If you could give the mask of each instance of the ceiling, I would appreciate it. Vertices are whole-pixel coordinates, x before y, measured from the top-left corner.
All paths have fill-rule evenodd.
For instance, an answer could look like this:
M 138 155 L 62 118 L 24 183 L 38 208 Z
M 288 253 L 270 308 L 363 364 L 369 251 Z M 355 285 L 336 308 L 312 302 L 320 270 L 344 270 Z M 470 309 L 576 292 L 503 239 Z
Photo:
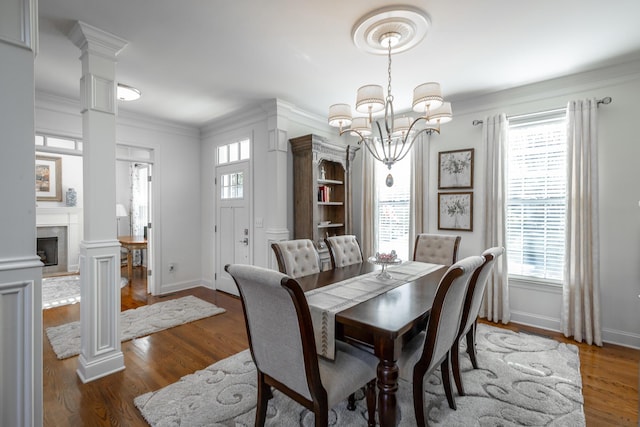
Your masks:
M 66 35 L 78 20 L 127 40 L 129 44 L 118 56 L 116 69 L 117 81 L 141 89 L 142 97 L 136 101 L 119 104 L 119 109 L 197 127 L 238 110 L 277 98 L 317 115 L 324 116 L 332 103 L 354 103 L 357 88 L 365 84 L 387 85 L 387 57 L 362 52 L 354 45 L 351 35 L 353 25 L 364 15 L 388 5 L 407 5 L 422 8 L 431 17 L 431 27 L 425 39 L 412 49 L 393 56 L 392 73 L 396 110 L 409 109 L 413 88 L 422 82 L 439 81 L 446 100 L 455 101 L 495 91 L 619 63 L 640 59 L 640 0 L 621 0 L 606 2 L 599 0 L 540 0 L 529 2 L 506 0 L 424 0 L 420 1 L 336 0 L 48 0 L 39 2 L 39 51 L 35 64 L 35 90 L 79 100 L 80 52 Z

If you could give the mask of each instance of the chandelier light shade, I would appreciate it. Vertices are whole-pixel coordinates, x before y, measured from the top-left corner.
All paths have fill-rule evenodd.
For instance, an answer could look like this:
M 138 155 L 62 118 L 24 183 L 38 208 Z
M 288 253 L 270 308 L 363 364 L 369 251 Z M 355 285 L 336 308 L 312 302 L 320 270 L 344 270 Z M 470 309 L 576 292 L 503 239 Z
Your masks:
M 407 50 L 414 46 L 425 36 L 430 23 L 428 15 L 422 10 L 407 6 L 385 8 L 375 11 L 359 20 L 352 32 L 356 46 L 370 53 L 386 52 L 388 60 L 388 83 L 386 97 L 382 86 L 371 84 L 362 86 L 357 90 L 355 107 L 355 111 L 367 115 L 362 117 L 353 117 L 351 106 L 347 104 L 335 104 L 329 107 L 328 123 L 339 128 L 340 135 L 348 133 L 359 138 L 358 144 L 364 144 L 371 155 L 391 169 L 392 165 L 401 160 L 408 154 L 417 138 L 424 134 L 440 133 L 440 125 L 453 119 L 451 104 L 444 101 L 439 83 L 435 82 L 422 83 L 415 87 L 413 92 L 412 111 L 418 113 L 417 117 L 406 115 L 396 117 L 393 103 L 391 66 L 392 53 Z M 393 183 L 393 179 L 390 173 L 386 181 L 390 187 Z M 373 118 L 375 113 L 384 112 L 384 117 Z

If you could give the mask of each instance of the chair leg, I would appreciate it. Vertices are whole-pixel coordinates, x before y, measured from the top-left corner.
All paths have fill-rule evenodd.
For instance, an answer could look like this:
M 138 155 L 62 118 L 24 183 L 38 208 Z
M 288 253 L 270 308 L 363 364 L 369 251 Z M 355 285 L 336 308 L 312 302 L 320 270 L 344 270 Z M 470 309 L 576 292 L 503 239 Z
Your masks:
M 446 395 L 448 403 L 450 408 L 456 410 L 456 404 L 453 395 L 451 385 L 451 376 L 449 363 L 449 359 L 450 355 L 448 353 L 441 365 L 441 372 L 442 380 Z
M 348 401 L 347 408 L 349 411 L 353 411 L 356 409 L 355 400 L 355 393 L 353 393 L 348 396 Z
M 424 397 L 423 384 L 425 371 L 419 371 L 414 368 L 413 377 L 413 393 L 414 409 L 417 427 L 425 427 L 426 425 L 425 421 L 424 406 Z
M 476 349 L 476 341 L 475 337 L 476 333 L 477 321 L 476 321 L 467 333 L 466 336 L 467 348 L 467 352 L 469 355 L 472 365 L 474 369 L 478 369 Z
M 325 401 L 325 404 L 321 404 L 315 407 L 317 408 L 315 414 L 314 412 L 315 418 L 315 427 L 327 427 L 328 425 L 328 408 Z
M 368 413 L 368 427 L 374 427 L 376 424 L 375 416 L 376 412 L 376 379 L 374 379 L 368 383 L 366 387 L 366 397 Z
M 460 396 L 464 396 L 465 394 L 461 378 L 459 362 L 459 346 L 460 344 L 458 339 L 456 339 L 455 342 L 451 348 L 451 356 L 452 368 L 454 379 L 458 392 Z
M 270 399 L 271 391 L 271 387 L 264 382 L 264 374 L 258 371 L 258 376 L 257 383 L 258 391 L 256 412 L 255 425 L 258 427 L 263 427 L 265 423 L 266 419 L 266 415 L 268 404 L 268 400 Z

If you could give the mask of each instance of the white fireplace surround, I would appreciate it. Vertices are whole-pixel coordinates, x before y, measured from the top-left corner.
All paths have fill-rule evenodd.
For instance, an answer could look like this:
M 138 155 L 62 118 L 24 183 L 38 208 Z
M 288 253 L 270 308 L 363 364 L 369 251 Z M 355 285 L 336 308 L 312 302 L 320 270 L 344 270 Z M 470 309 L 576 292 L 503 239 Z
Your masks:
M 67 272 L 75 272 L 79 271 L 80 243 L 82 239 L 82 209 L 77 207 L 62 207 L 40 208 L 36 208 L 36 227 L 49 227 L 53 226 L 66 227 L 67 233 Z

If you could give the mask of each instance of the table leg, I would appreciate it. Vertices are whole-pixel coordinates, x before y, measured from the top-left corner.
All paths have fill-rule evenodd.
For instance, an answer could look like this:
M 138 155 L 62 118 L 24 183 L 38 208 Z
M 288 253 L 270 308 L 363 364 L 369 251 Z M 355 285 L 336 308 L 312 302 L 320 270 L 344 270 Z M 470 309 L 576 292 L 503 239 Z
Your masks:
M 397 402 L 396 393 L 398 389 L 398 367 L 394 360 L 385 360 L 379 362 L 377 369 L 378 403 L 379 417 L 380 425 L 386 427 L 397 426 Z
M 127 264 L 128 282 L 129 286 L 132 282 L 133 268 L 133 256 L 132 251 L 131 249 L 127 249 Z

